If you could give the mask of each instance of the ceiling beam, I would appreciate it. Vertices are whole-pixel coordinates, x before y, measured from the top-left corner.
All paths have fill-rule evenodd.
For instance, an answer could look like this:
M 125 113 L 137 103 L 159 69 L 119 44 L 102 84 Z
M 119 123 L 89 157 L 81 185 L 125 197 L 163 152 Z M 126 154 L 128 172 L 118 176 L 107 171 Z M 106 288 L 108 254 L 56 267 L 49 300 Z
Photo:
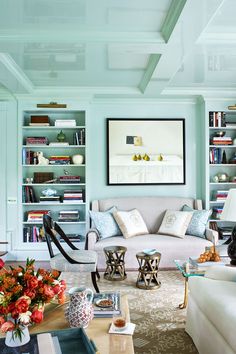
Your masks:
M 192 52 L 199 37 L 214 17 L 221 7 L 225 0 L 215 0 L 211 2 L 207 2 L 204 0 L 187 0 L 182 9 L 182 11 L 179 15 L 179 20 L 173 29 L 168 41 L 165 52 L 162 55 L 157 65 L 149 82 L 146 86 L 146 90 L 148 89 L 148 85 L 152 82 L 157 85 L 157 90 L 161 92 L 168 84 L 184 62 L 188 55 Z M 194 13 L 194 17 L 191 15 Z
M 12 92 L 22 91 L 28 93 L 32 93 L 34 89 L 34 87 L 32 83 L 22 70 L 16 63 L 12 58 L 11 56 L 5 53 L 0 53 L 0 65 L 1 63 L 0 72 L 2 73 L 1 78 L 1 83 L 6 87 Z
M 187 0 L 172 0 L 172 2 L 164 22 L 162 26 L 161 33 L 165 41 L 168 42 L 169 39 L 172 33 L 177 22 L 184 7 Z
M 62 29 L 62 27 L 57 29 L 49 27 L 42 30 L 32 29 L 25 29 L 17 28 L 12 31 L 12 28 L 6 29 L 0 31 L 0 42 L 11 42 L 24 43 L 31 42 L 35 43 L 66 42 L 88 43 L 92 42 L 99 43 L 159 43 L 165 43 L 165 42 L 160 32 L 139 32 L 111 31 L 86 31 L 70 28 L 72 29 Z
M 151 54 L 149 58 L 148 64 L 146 69 L 140 82 L 139 87 L 140 91 L 143 93 L 144 93 L 146 88 L 150 81 L 154 71 L 160 59 L 161 55 L 159 54 Z

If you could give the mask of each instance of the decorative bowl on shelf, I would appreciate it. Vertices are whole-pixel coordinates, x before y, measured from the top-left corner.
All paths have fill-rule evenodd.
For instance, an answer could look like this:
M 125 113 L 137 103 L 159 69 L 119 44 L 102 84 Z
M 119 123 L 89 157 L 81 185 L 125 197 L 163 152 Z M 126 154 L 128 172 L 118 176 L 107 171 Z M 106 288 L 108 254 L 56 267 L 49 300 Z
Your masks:
M 212 180 L 214 181 L 212 182 L 218 183 L 229 182 L 229 176 L 225 173 L 218 173 L 217 175 L 213 176 Z

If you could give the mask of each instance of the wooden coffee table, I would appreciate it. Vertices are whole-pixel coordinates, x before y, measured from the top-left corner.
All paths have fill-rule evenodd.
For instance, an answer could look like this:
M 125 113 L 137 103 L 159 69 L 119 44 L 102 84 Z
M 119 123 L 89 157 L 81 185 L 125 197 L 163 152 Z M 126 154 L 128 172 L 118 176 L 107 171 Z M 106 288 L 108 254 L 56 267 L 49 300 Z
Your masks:
M 94 318 L 89 325 L 85 330 L 89 338 L 93 340 L 96 346 L 98 351 L 97 353 L 104 354 L 118 354 L 123 353 L 130 354 L 134 354 L 133 342 L 132 335 L 107 334 L 112 320 L 112 318 Z M 36 333 L 64 329 L 69 327 L 68 323 L 65 318 L 64 313 L 66 305 L 57 305 L 51 304 L 47 305 L 44 313 L 44 319 L 42 323 L 34 326 L 30 328 L 30 333 Z M 128 301 L 126 296 L 121 296 L 121 308 L 125 311 L 126 315 L 127 321 L 130 321 Z

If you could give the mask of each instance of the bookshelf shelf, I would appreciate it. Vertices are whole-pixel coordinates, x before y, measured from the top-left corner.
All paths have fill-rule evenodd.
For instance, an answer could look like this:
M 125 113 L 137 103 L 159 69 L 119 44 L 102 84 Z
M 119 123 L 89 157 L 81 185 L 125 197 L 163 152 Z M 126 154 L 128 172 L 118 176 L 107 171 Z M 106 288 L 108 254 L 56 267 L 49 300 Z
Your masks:
M 19 178 L 22 182 L 19 197 L 21 201 L 20 216 L 21 239 L 18 243 L 18 249 L 25 249 L 34 251 L 35 244 L 38 250 L 42 248 L 46 250 L 46 242 L 39 242 L 44 240 L 42 219 L 34 222 L 34 215 L 40 214 L 39 220 L 44 213 L 49 212 L 52 218 L 61 226 L 65 233 L 70 235 L 74 243 L 74 235 L 81 235 L 81 237 L 85 237 L 87 223 L 86 182 L 86 164 L 67 164 L 69 156 L 71 163 L 73 155 L 81 154 L 86 160 L 86 110 L 76 110 L 66 109 L 62 110 L 48 109 L 39 109 L 27 110 L 18 113 L 22 116 L 19 118 L 20 130 L 21 148 L 19 154 L 19 160 L 23 162 L 19 171 Z M 46 159 L 56 160 L 56 164 L 38 164 L 40 150 Z M 30 126 L 31 120 L 44 120 L 46 115 L 48 118 L 50 125 L 38 125 Z M 68 142 L 68 145 L 62 146 L 54 146 L 49 143 L 57 143 L 61 130 L 64 134 L 64 142 Z M 67 126 L 56 126 L 58 121 L 65 121 Z M 53 195 L 44 194 L 46 190 L 53 190 Z M 55 180 L 57 183 L 46 183 L 50 180 Z M 79 243 L 84 246 L 84 242 Z M 36 165 L 32 163 L 36 161 Z

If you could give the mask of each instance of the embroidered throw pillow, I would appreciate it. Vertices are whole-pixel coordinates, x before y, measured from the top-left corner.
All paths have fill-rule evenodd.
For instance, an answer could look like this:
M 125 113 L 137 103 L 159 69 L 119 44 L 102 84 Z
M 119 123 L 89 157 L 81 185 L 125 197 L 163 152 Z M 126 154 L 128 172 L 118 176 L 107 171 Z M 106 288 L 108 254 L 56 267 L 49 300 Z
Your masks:
M 210 216 L 212 212 L 211 210 L 195 210 L 188 206 L 189 205 L 184 205 L 182 209 L 184 211 L 189 211 L 193 212 L 193 215 L 191 220 L 189 224 L 187 229 L 186 234 L 203 238 L 205 238 L 205 233 L 206 225 Z
M 161 225 L 157 233 L 160 234 L 169 235 L 181 238 L 184 238 L 187 229 L 193 214 L 192 212 L 183 211 L 167 210 L 165 214 Z
M 107 238 L 113 236 L 117 236 L 121 235 L 121 231 L 118 225 L 113 216 L 113 212 L 117 211 L 116 207 L 113 207 L 108 210 L 104 212 L 90 211 L 89 212 L 90 216 L 102 239 Z
M 146 225 L 141 215 L 137 209 L 134 209 L 130 211 L 117 211 L 113 212 L 113 215 L 121 230 L 124 237 L 124 238 L 128 238 L 134 236 L 143 234 L 147 234 L 149 233 Z

